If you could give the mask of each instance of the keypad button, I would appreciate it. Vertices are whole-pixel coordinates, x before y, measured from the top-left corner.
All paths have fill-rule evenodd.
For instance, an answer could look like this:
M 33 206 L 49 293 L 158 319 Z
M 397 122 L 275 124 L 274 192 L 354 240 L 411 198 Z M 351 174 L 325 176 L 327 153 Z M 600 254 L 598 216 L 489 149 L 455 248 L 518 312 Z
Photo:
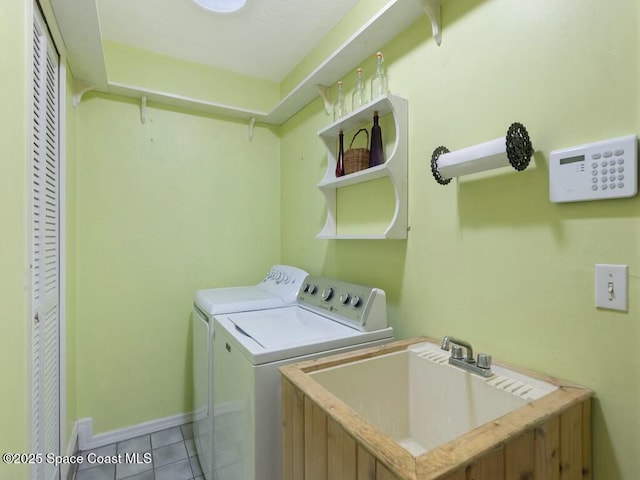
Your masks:
M 602 185 L 601 188 L 603 190 L 607 190 L 608 187 L 606 183 Z
M 609 162 L 609 165 L 615 165 L 616 161 L 613 159 L 612 158 Z
M 592 162 L 591 166 L 593 167 L 591 168 L 597 168 L 598 164 L 598 162 Z
M 592 179 L 592 183 L 597 183 L 598 181 L 597 177 L 593 177 Z
M 624 172 L 624 168 L 623 166 L 619 166 L 618 168 L 617 166 L 617 171 L 620 172 Z
M 612 156 L 612 152 L 610 151 L 604 151 L 603 153 L 603 157 L 608 158 Z
M 624 164 L 624 158 L 618 158 L 617 163 L 620 164 Z
M 602 176 L 601 179 L 602 182 L 607 182 L 608 178 L 607 176 Z
M 608 161 L 607 160 L 603 160 L 602 162 L 601 160 L 601 166 L 603 166 L 603 167 L 608 165 Z
M 618 174 L 617 179 L 621 181 L 624 179 L 624 175 L 622 174 Z
M 615 173 L 616 169 L 615 167 L 610 167 L 609 169 L 609 173 Z
M 610 183 L 609 186 L 610 189 L 615 189 L 616 187 L 615 183 Z
M 596 170 L 592 170 L 592 176 L 596 176 L 598 175 L 598 171 Z
M 598 152 L 594 153 L 593 153 L 591 157 L 593 159 L 597 159 L 601 158 L 601 154 Z
M 592 187 L 591 187 L 593 191 L 597 191 L 598 189 L 598 185 L 594 185 L 596 184 L 592 185 Z
M 614 181 L 616 179 L 615 175 L 610 175 L 609 177 L 609 181 Z
M 618 188 L 622 188 L 624 187 L 624 183 L 622 182 L 618 182 Z
M 602 174 L 606 174 L 608 173 L 608 169 L 606 168 L 602 168 L 601 171 Z
M 623 155 L 624 153 L 624 149 L 620 148 L 614 151 L 614 154 L 617 156 Z

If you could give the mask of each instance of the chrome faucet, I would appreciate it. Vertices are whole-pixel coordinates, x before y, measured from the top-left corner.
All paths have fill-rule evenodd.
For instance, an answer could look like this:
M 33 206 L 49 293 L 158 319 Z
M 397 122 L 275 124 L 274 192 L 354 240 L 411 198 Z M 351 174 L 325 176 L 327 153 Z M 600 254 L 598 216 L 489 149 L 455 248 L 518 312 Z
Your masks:
M 473 354 L 473 350 L 471 344 L 463 340 L 457 339 L 453 337 L 449 336 L 445 336 L 443 340 L 441 348 L 446 351 L 449 351 L 449 344 L 458 345 L 465 348 L 467 354 L 466 361 L 470 363 L 474 363 L 475 362 Z M 458 357 L 458 355 L 455 356 Z
M 485 353 L 479 353 L 476 361 L 474 357 L 472 347 L 470 343 L 450 336 L 445 336 L 442 343 L 441 348 L 446 351 L 452 350 L 449 359 L 449 364 L 459 367 L 473 373 L 478 374 L 484 377 L 489 377 L 493 375 L 491 371 L 491 356 Z M 466 349 L 466 358 L 463 357 L 462 348 Z

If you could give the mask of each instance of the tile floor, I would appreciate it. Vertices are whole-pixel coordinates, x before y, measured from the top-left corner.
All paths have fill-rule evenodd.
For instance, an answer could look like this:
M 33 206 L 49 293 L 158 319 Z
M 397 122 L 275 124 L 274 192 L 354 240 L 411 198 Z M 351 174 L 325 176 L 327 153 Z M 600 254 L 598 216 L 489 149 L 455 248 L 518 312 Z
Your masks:
M 85 462 L 79 465 L 74 480 L 204 480 L 196 455 L 191 423 L 181 426 L 172 428 L 105 446 L 91 451 L 81 452 L 85 457 Z M 122 454 L 120 463 L 108 464 L 88 463 L 89 458 L 105 458 L 119 455 Z M 126 456 L 125 453 L 138 454 L 136 463 L 136 457 Z M 127 462 L 127 458 L 132 461 Z

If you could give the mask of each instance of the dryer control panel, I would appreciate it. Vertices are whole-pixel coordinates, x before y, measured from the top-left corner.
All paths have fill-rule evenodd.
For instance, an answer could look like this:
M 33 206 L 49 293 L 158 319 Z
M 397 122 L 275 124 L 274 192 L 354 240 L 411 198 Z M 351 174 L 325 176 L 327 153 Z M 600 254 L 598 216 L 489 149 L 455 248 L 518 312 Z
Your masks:
M 298 295 L 298 304 L 302 307 L 315 312 L 351 327 L 363 331 L 370 331 L 382 329 L 387 327 L 386 306 L 386 296 L 384 291 L 380 289 L 319 276 L 308 275 L 304 281 Z
M 295 303 L 297 294 L 301 287 L 304 280 L 309 274 L 305 271 L 289 265 L 273 265 L 270 270 L 262 281 L 258 286 L 264 290 L 276 295 L 281 296 L 284 300 L 286 304 L 290 304 Z

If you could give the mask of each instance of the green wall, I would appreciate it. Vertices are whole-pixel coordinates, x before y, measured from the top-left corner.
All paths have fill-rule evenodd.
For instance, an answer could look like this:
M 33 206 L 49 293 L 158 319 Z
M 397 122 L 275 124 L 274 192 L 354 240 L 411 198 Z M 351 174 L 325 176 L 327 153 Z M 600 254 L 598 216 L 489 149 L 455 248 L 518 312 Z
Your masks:
M 425 16 L 384 48 L 390 88 L 409 100 L 409 235 L 407 241 L 323 241 L 314 239 L 325 221 L 322 195 L 314 186 L 324 174 L 326 154 L 315 133 L 329 122 L 318 99 L 285 124 L 281 132 L 282 210 L 282 261 L 345 279 L 377 285 L 387 290 L 390 320 L 398 337 L 456 335 L 501 359 L 589 386 L 595 390 L 593 416 L 594 479 L 634 479 L 640 469 L 640 412 L 636 406 L 640 388 L 640 363 L 633 357 L 640 335 L 638 303 L 640 296 L 640 198 L 573 204 L 551 204 L 548 199 L 548 159 L 550 150 L 640 131 L 638 72 L 640 61 L 637 2 L 556 1 L 461 0 L 443 3 L 444 40 L 439 48 L 431 38 L 429 22 Z M 455 150 L 502 136 L 514 120 L 527 126 L 536 150 L 534 165 L 521 174 L 508 169 L 462 178 L 445 187 L 435 184 L 428 167 L 432 150 L 441 144 Z M 593 277 L 595 263 L 629 264 L 629 314 L 594 309 Z M 304 194 L 305 204 L 283 201 Z M 373 63 L 362 65 L 371 76 Z M 363 206 L 372 200 L 363 192 Z M 345 79 L 350 89 L 355 74 Z
M 30 342 L 27 328 L 29 312 L 27 289 L 28 258 L 27 241 L 27 181 L 29 140 L 27 136 L 29 119 L 25 107 L 28 98 L 29 68 L 27 61 L 29 48 L 31 9 L 19 0 L 11 0 L 3 3 L 0 19 L 0 74 L 3 87 L 0 91 L 0 101 L 3 111 L 0 120 L 0 233 L 2 247 L 0 251 L 0 303 L 3 312 L 0 321 L 0 371 L 3 383 L 0 399 L 0 451 L 5 452 L 27 452 L 30 439 L 29 428 L 30 382 L 28 356 Z M 27 478 L 27 468 L 0 463 L 0 478 Z
M 266 81 L 196 63 L 186 61 L 147 51 L 137 49 L 111 41 L 104 41 L 105 64 L 109 81 L 140 87 L 153 91 L 165 92 L 183 97 L 262 112 L 269 112 L 279 100 L 279 88 L 276 82 Z
M 140 121 L 140 104 L 128 99 L 89 93 L 77 110 L 76 235 L 76 389 L 78 418 L 93 417 L 94 434 L 191 411 L 191 307 L 196 289 L 257 282 L 268 268 L 280 259 L 279 140 L 269 128 L 256 127 L 252 143 L 247 140 L 247 124 L 149 106 L 145 125 Z
M 66 217 L 65 240 L 66 258 L 65 269 L 66 297 L 65 301 L 66 313 L 65 319 L 66 339 L 65 351 L 66 371 L 66 443 L 63 447 L 63 451 L 66 455 L 66 448 L 73 432 L 74 423 L 77 419 L 76 386 L 76 363 L 77 359 L 76 340 L 76 293 L 77 289 L 76 274 L 76 251 L 77 221 L 76 212 L 77 208 L 77 109 L 72 106 L 73 93 L 72 89 L 73 79 L 67 66 L 67 74 L 65 120 L 66 146 L 65 169 L 65 201 Z
M 639 199 L 559 205 L 548 203 L 548 153 L 553 149 L 640 131 L 638 6 L 632 0 L 607 4 L 593 0 L 485 1 L 459 0 L 443 4 L 443 46 L 435 46 L 425 17 L 384 48 L 391 90 L 409 99 L 409 238 L 405 241 L 322 241 L 314 239 L 324 222 L 324 200 L 315 186 L 324 173 L 326 156 L 316 132 L 330 122 L 317 99 L 277 131 L 257 126 L 253 142 L 246 141 L 247 124 L 150 105 L 146 125 L 140 122 L 139 103 L 116 97 L 88 93 L 77 110 L 68 109 L 67 138 L 67 383 L 67 427 L 77 418 L 93 416 L 95 434 L 190 410 L 190 307 L 195 289 L 252 282 L 277 260 L 316 272 L 380 286 L 388 293 L 390 319 L 398 336 L 457 334 L 499 358 L 593 387 L 596 394 L 593 411 L 594 478 L 629 479 L 640 469 L 640 414 L 635 403 L 640 393 L 640 365 L 631 357 L 640 334 L 638 324 L 640 245 Z M 29 450 L 29 386 L 26 273 L 28 58 L 32 3 L 21 0 L 4 2 L 0 23 L 2 90 L 0 205 L 3 247 L 0 251 L 0 295 L 4 309 L 0 357 L 5 387 L 0 403 L 3 412 L 0 442 L 3 452 Z M 433 149 L 441 143 L 454 150 L 501 136 L 513 120 L 526 124 L 537 151 L 533 165 L 523 173 L 504 171 L 463 178 L 444 188 L 434 183 L 427 164 Z M 629 264 L 630 314 L 600 311 L 593 308 L 593 267 L 596 262 Z M 283 95 L 371 14 L 362 3 L 280 86 Z M 0 477 L 26 478 L 26 469 L 0 465 Z M 375 192 L 360 187 L 364 201 Z M 363 64 L 369 77 L 374 65 Z M 205 88 L 193 77 L 193 88 Z M 269 85 L 269 106 L 275 95 Z

